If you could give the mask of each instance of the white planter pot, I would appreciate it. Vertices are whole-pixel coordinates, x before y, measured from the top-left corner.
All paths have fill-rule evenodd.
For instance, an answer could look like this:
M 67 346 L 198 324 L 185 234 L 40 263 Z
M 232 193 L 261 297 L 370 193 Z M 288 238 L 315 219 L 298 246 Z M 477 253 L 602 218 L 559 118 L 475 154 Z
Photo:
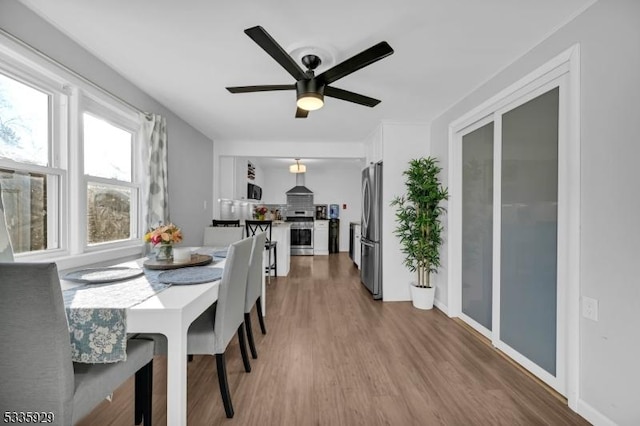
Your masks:
M 435 287 L 417 287 L 412 282 L 410 286 L 413 305 L 416 308 L 425 310 L 429 310 L 433 308 L 434 302 L 435 291 Z

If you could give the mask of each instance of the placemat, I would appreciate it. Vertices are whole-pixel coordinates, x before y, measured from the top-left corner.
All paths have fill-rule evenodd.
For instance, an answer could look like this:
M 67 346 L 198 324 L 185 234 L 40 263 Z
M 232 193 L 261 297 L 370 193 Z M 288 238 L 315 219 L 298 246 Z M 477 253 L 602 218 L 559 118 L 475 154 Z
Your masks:
M 216 257 L 221 258 L 226 258 L 228 253 L 228 249 L 224 249 L 226 250 L 219 250 L 213 251 L 213 255 Z
M 144 273 L 143 269 L 124 267 L 104 267 L 100 268 L 89 268 L 71 272 L 65 275 L 63 279 L 79 283 L 94 284 L 98 284 L 114 282 L 125 280 L 137 277 Z
M 188 267 L 164 272 L 159 275 L 158 278 L 161 283 L 176 285 L 180 285 L 197 284 L 209 282 L 221 279 L 223 271 L 223 269 L 221 268 Z

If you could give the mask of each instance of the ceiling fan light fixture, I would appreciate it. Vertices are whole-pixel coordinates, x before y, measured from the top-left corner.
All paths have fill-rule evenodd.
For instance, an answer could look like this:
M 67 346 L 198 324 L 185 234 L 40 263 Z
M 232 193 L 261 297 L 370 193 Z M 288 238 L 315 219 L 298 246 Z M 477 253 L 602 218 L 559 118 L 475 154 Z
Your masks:
M 298 97 L 297 102 L 297 107 L 298 107 L 307 111 L 313 111 L 322 108 L 324 104 L 323 95 L 315 93 L 305 93 Z
M 313 111 L 321 108 L 324 104 L 324 85 L 320 84 L 313 78 L 309 79 L 301 80 L 296 83 L 297 105 L 298 108 L 308 111 Z
M 295 159 L 297 164 L 293 164 L 289 166 L 289 169 L 290 173 L 306 173 L 306 165 L 302 164 L 300 164 L 299 159 Z

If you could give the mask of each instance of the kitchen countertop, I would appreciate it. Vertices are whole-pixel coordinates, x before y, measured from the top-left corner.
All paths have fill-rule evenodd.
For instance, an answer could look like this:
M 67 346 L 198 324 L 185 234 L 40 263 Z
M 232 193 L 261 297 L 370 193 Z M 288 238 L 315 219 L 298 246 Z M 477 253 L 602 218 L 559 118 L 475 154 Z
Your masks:
M 272 224 L 272 226 L 277 227 L 289 227 L 291 226 L 291 222 L 279 221 L 273 221 Z

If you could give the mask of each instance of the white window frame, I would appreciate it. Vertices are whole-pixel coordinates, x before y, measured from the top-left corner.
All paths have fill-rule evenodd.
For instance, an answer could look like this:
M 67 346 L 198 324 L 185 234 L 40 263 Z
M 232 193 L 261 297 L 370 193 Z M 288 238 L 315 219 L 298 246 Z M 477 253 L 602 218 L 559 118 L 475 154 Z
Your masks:
M 55 232 L 47 232 L 47 245 L 48 249 L 26 253 L 19 253 L 14 256 L 19 259 L 39 255 L 60 255 L 65 253 L 68 239 L 66 229 L 60 225 L 66 219 L 66 211 L 61 207 L 68 197 L 67 186 L 67 172 L 59 154 L 65 145 L 64 138 L 67 133 L 66 123 L 68 98 L 63 85 L 43 75 L 38 75 L 34 72 L 21 73 L 18 65 L 12 61 L 1 61 L 3 59 L 0 55 L 0 74 L 32 88 L 49 96 L 48 115 L 47 165 L 43 165 L 21 162 L 5 158 L 0 158 L 0 168 L 13 170 L 17 172 L 43 174 L 47 176 L 47 229 L 55 229 Z
M 115 247 L 119 248 L 133 246 L 138 246 L 142 237 L 141 233 L 142 225 L 140 217 L 141 187 L 138 176 L 140 176 L 139 169 L 141 162 L 138 157 L 139 149 L 137 149 L 139 125 L 138 116 L 126 113 L 119 108 L 89 94 L 83 94 L 78 113 L 80 123 L 82 123 L 84 113 L 89 114 L 131 134 L 131 173 L 130 182 L 94 176 L 84 173 L 84 143 L 83 138 L 84 132 L 83 125 L 79 126 L 79 144 L 77 152 L 79 152 L 82 166 L 82 171 L 78 188 L 80 192 L 77 198 L 80 202 L 77 211 L 82 216 L 78 219 L 84 220 L 85 226 L 79 230 L 78 240 L 82 242 L 81 249 L 86 252 L 100 251 L 108 247 Z M 130 210 L 131 219 L 130 226 L 130 240 L 107 242 L 89 245 L 87 241 L 87 190 L 89 183 L 101 184 L 129 188 L 132 196 Z
M 60 270 L 100 263 L 102 264 L 121 259 L 137 257 L 144 253 L 144 244 L 141 237 L 142 230 L 141 201 L 143 190 L 140 185 L 140 169 L 142 164 L 139 153 L 137 133 L 140 126 L 139 112 L 122 101 L 107 93 L 67 68 L 5 33 L 0 32 L 0 71 L 11 77 L 52 95 L 50 130 L 50 167 L 27 165 L 6 159 L 0 159 L 0 167 L 42 173 L 57 176 L 60 185 L 55 214 L 48 218 L 48 229 L 57 228 L 58 248 L 34 252 L 17 254 L 16 259 L 20 261 L 56 261 Z M 117 181 L 117 185 L 132 187 L 132 231 L 130 240 L 104 243 L 90 246 L 86 243 L 86 179 L 83 172 L 82 133 L 82 112 L 88 112 L 132 133 L 132 181 L 128 183 Z M 109 183 L 101 180 L 90 178 L 92 182 Z M 71 224 L 83 224 L 78 227 Z

